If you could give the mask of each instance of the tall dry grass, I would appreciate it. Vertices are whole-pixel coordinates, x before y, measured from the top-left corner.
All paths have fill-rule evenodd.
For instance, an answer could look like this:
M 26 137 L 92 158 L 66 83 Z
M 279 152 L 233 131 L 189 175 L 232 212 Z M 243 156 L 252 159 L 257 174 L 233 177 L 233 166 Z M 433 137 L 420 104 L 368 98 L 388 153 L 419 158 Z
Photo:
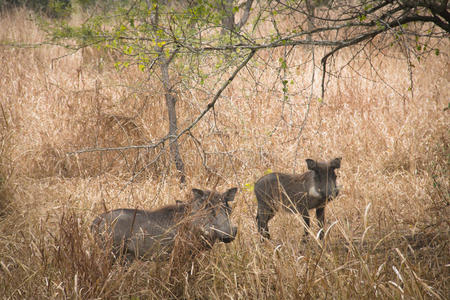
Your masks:
M 0 218 L 0 296 L 5 299 L 44 298 L 110 298 L 269 299 L 328 298 L 347 299 L 364 298 L 449 298 L 449 111 L 444 111 L 450 98 L 448 51 L 443 48 L 439 56 L 432 56 L 414 63 L 414 93 L 409 92 L 409 76 L 405 61 L 392 57 L 399 53 L 371 60 L 378 73 L 363 59 L 342 70 L 339 78 L 329 82 L 325 102 L 312 101 L 305 127 L 301 128 L 307 109 L 311 69 L 307 59 L 310 50 L 297 49 L 290 63 L 296 65 L 288 76 L 294 80 L 288 101 L 283 101 L 276 65 L 263 68 L 260 64 L 242 72 L 224 93 L 215 109 L 215 116 L 208 114 L 188 136 L 181 138 L 181 151 L 186 167 L 187 185 L 180 189 L 169 155 L 160 148 L 149 151 L 98 152 L 73 155 L 66 154 L 77 149 L 144 144 L 159 138 L 167 131 L 167 120 L 160 84 L 145 82 L 146 75 L 132 68 L 118 72 L 110 66 L 111 54 L 90 49 L 66 57 L 61 48 L 47 46 L 33 49 L 2 47 L 0 73 L 0 203 L 3 213 Z M 138 261 L 127 268 L 112 264 L 89 237 L 89 224 L 102 210 L 123 207 L 151 208 L 186 198 L 191 187 L 214 188 L 222 190 L 234 185 L 240 188 L 234 207 L 233 219 L 239 226 L 239 235 L 233 243 L 219 246 L 182 265 Z M 304 158 L 328 159 L 337 156 L 343 157 L 338 180 L 344 187 L 339 197 L 328 205 L 326 227 L 330 229 L 323 245 L 311 239 L 303 245 L 300 241 L 304 229 L 298 216 L 280 213 L 271 222 L 272 242 L 260 242 L 255 223 L 256 202 L 250 185 L 267 170 L 304 172 Z M 45 36 L 27 17 L 27 12 L 20 10 L 0 17 L 0 40 L 40 41 Z M 209 100 L 197 90 L 180 90 L 180 129 L 189 124 Z M 261 60 L 278 61 L 280 50 L 259 54 Z M 351 54 L 350 50 L 334 62 L 337 70 Z M 145 168 L 158 154 L 161 158 Z

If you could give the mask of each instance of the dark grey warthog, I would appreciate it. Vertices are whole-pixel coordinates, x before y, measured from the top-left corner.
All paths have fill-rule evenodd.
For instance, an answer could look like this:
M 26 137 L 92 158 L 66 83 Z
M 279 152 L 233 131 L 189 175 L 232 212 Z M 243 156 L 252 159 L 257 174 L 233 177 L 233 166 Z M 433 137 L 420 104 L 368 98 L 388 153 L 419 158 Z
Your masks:
M 173 250 L 176 238 L 182 238 L 188 243 L 198 242 L 195 247 L 202 250 L 210 248 L 217 240 L 227 243 L 233 241 L 237 233 L 237 227 L 233 226 L 230 219 L 231 208 L 228 202 L 233 201 L 238 188 L 231 188 L 222 194 L 217 192 L 197 189 L 192 189 L 193 198 L 186 203 L 178 200 L 176 204 L 166 206 L 152 211 L 133 209 L 117 209 L 99 215 L 93 222 L 91 229 L 94 235 L 102 246 L 112 246 L 112 253 L 116 258 L 123 254 L 127 261 L 131 261 L 136 258 L 151 259 L 161 259 L 168 258 L 168 254 Z
M 310 171 L 300 175 L 294 174 L 272 173 L 264 176 L 255 183 L 254 190 L 258 202 L 257 221 L 258 229 L 264 238 L 270 238 L 268 224 L 269 221 L 281 207 L 289 211 L 301 213 L 307 226 L 309 227 L 310 221 L 308 209 L 316 209 L 316 214 L 320 227 L 323 228 L 325 216 L 325 206 L 328 201 L 337 196 L 339 191 L 336 184 L 336 178 L 335 169 L 340 168 L 341 158 L 336 158 L 328 162 L 320 162 L 310 159 L 306 159 L 307 166 Z M 320 238 L 323 239 L 323 229 L 320 234 Z M 305 236 L 309 232 L 305 230 Z

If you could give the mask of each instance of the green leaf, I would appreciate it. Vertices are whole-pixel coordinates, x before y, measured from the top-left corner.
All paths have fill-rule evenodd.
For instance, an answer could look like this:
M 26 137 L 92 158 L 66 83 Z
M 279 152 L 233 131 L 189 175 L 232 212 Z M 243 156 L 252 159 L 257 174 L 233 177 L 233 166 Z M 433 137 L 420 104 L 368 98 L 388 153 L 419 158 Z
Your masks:
M 133 52 L 133 47 L 131 46 L 124 46 L 124 53 L 128 55 L 131 55 Z
M 281 64 L 281 66 L 279 66 L 283 69 L 286 69 L 287 68 L 287 64 L 285 60 L 283 60 L 285 59 L 281 57 L 280 56 L 279 61 Z

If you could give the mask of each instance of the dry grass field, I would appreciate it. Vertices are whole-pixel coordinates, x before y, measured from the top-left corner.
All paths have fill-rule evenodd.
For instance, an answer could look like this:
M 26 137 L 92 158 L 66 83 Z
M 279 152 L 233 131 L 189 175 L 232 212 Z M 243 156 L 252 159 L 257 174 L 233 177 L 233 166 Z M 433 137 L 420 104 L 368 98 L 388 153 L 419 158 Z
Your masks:
M 177 175 L 169 154 L 162 149 L 97 152 L 68 155 L 72 151 L 95 147 L 111 147 L 144 144 L 161 138 L 167 131 L 167 115 L 160 83 L 147 81 L 146 74 L 133 67 L 118 71 L 113 67 L 111 54 L 90 48 L 65 57 L 65 50 L 54 46 L 31 48 L 0 47 L 0 286 L 0 299 L 97 299 L 101 298 L 152 299 L 448 299 L 450 294 L 449 211 L 450 110 L 445 110 L 450 100 L 450 66 L 448 41 L 444 41 L 439 56 L 431 55 L 413 63 L 413 92 L 408 90 L 410 86 L 407 64 L 398 49 L 393 48 L 371 61 L 378 74 L 362 56 L 329 82 L 324 102 L 312 99 L 305 127 L 301 126 L 305 117 L 310 89 L 311 68 L 306 63 L 309 50 L 297 48 L 292 57 L 288 101 L 283 101 L 276 65 L 255 65 L 242 70 L 217 103 L 214 114 L 208 113 L 188 135 L 180 138 L 180 148 L 186 167 L 186 185 L 180 188 Z M 233 186 L 239 187 L 232 217 L 239 229 L 237 239 L 229 244 L 216 244 L 212 250 L 184 263 L 138 261 L 127 267 L 109 263 L 107 258 L 96 246 L 89 232 L 89 225 L 96 215 L 107 209 L 127 207 L 148 209 L 189 197 L 191 187 L 224 190 Z M 343 158 L 337 181 L 343 188 L 339 196 L 327 206 L 325 227 L 330 229 L 323 244 L 312 237 L 305 243 L 301 242 L 304 229 L 300 216 L 280 212 L 270 223 L 272 241 L 261 242 L 256 227 L 256 200 L 251 188 L 253 183 L 268 170 L 300 173 L 306 171 L 305 158 L 328 160 L 339 155 Z M 15 40 L 31 43 L 41 41 L 45 35 L 27 18 L 28 12 L 20 10 L 0 17 L 0 42 Z M 211 99 L 196 89 L 179 90 L 179 129 L 188 126 Z M 277 62 L 282 50 L 258 53 L 259 59 Z M 336 59 L 334 67 L 337 71 L 351 54 L 350 50 Z M 318 80 L 313 93 L 320 95 Z

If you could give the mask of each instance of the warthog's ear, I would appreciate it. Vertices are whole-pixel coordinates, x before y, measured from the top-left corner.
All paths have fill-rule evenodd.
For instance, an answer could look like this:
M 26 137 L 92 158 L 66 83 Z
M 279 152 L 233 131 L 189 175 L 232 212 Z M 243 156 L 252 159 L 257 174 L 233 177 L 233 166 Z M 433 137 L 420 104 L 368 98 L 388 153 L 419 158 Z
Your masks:
M 234 200 L 236 193 L 238 189 L 235 187 L 233 188 L 232 188 L 228 190 L 223 194 L 224 198 L 224 200 L 225 202 L 232 201 Z
M 311 159 L 306 159 L 307 166 L 309 170 L 316 170 L 317 166 L 317 165 L 316 161 L 315 161 Z
M 193 188 L 192 191 L 194 195 L 194 198 L 202 198 L 204 195 L 204 191 L 196 188 Z
M 339 157 L 337 158 L 336 158 L 331 161 L 330 162 L 330 167 L 335 168 L 340 168 L 341 163 L 341 159 L 343 158 Z

